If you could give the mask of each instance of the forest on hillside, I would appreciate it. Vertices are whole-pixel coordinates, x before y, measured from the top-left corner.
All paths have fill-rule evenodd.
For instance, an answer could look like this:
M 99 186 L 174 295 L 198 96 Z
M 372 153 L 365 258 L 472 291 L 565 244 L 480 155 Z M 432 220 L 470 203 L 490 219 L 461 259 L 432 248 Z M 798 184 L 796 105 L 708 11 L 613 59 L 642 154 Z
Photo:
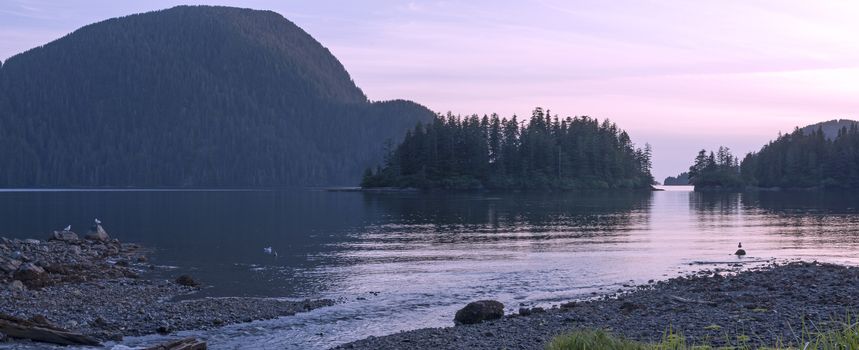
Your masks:
M 234 187 L 257 186 L 354 185 L 359 182 L 361 170 L 382 160 L 384 139 L 398 139 L 418 121 L 430 121 L 435 114 L 416 103 L 401 100 L 371 103 L 331 52 L 296 25 L 274 12 L 212 6 L 181 6 L 176 8 L 107 20 L 84 27 L 60 39 L 8 59 L 0 68 L 0 187 L 90 187 L 94 186 L 139 187 Z
M 770 188 L 834 188 L 855 189 L 859 188 L 859 125 L 854 123 L 849 126 L 842 126 L 833 137 L 827 137 L 822 126 L 815 129 L 796 129 L 788 134 L 781 135 L 757 152 L 750 153 L 739 163 L 727 148 L 722 148 L 715 157 L 712 152 L 707 156 L 704 150 L 700 152 L 689 172 L 691 182 L 698 189 L 738 189 L 747 187 Z
M 488 116 L 439 116 L 429 123 L 420 123 L 407 133 L 399 145 L 391 145 L 383 166 L 365 171 L 362 183 L 364 188 L 383 187 L 410 187 L 426 189 L 470 190 L 482 189 L 499 190 L 562 190 L 608 188 L 650 188 L 652 182 L 650 145 L 636 149 L 628 134 L 606 119 L 601 121 L 588 117 L 560 118 L 536 107 L 526 125 L 516 117 L 502 118 L 495 114 Z

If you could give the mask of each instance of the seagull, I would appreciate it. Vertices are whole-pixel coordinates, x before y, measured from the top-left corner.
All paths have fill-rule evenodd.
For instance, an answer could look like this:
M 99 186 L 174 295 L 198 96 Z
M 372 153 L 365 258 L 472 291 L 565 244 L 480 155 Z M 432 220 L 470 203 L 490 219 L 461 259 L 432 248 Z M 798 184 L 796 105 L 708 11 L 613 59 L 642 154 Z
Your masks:
M 71 229 L 71 225 L 66 226 L 63 230 L 64 231 L 70 231 Z
M 273 255 L 276 257 L 278 256 L 278 253 L 272 249 L 273 248 L 269 246 L 264 248 L 263 247 L 264 253 L 268 254 Z
M 95 218 L 94 221 L 96 225 L 102 224 L 101 223 L 101 221 L 97 218 Z

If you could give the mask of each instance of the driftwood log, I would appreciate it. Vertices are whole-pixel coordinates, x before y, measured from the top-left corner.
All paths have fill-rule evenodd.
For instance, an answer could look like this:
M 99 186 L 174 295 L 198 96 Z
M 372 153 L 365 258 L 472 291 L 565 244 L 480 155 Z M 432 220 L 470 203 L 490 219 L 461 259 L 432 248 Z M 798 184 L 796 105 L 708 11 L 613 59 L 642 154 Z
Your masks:
M 15 338 L 29 339 L 35 341 L 63 345 L 77 345 L 100 346 L 100 342 L 94 338 L 80 334 L 70 332 L 67 330 L 47 324 L 47 322 L 35 322 L 21 319 L 7 315 L 0 314 L 0 332 L 10 337 Z
M 206 350 L 207 346 L 206 342 L 199 340 L 195 338 L 187 338 L 168 342 L 151 347 L 150 347 L 145 350 Z
M 716 306 L 717 304 L 716 302 L 704 300 L 690 299 L 671 295 L 673 296 L 669 296 L 669 298 L 675 301 L 681 302 L 684 303 L 690 303 L 703 304 L 712 306 Z

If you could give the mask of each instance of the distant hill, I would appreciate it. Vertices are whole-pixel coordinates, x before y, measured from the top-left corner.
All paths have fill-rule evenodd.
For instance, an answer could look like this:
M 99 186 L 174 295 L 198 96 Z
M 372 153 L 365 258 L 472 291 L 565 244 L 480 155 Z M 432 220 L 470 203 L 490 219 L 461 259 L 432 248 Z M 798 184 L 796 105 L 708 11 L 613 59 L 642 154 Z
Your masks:
M 689 180 L 689 176 L 688 172 L 683 172 L 676 177 L 670 176 L 664 179 L 663 185 L 670 186 L 681 186 L 690 184 Z
M 56 41 L 9 58 L 0 69 L 0 187 L 41 186 L 249 186 L 356 185 L 363 169 L 382 160 L 384 140 L 400 141 L 407 130 L 419 122 L 431 121 L 435 113 L 411 101 L 371 102 L 355 84 L 341 63 L 322 45 L 296 25 L 274 12 L 223 7 L 184 6 L 112 19 L 84 27 Z
M 837 138 L 839 131 L 843 129 L 849 129 L 852 125 L 859 124 L 859 122 L 853 120 L 843 119 L 836 120 L 832 120 L 811 125 L 801 128 L 802 131 L 805 135 L 816 131 L 821 128 L 823 132 L 826 139 L 831 140 Z

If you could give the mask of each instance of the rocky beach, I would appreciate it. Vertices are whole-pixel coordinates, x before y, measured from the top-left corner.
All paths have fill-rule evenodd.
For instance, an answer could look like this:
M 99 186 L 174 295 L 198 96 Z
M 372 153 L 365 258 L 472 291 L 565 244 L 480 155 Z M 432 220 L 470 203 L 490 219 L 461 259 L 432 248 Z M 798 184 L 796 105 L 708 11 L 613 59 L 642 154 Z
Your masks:
M 816 332 L 838 329 L 859 309 L 859 268 L 813 262 L 790 262 L 740 270 L 731 267 L 699 271 L 695 274 L 635 287 L 627 291 L 582 301 L 572 301 L 548 308 L 521 308 L 518 313 L 473 324 L 462 324 L 445 328 L 426 328 L 379 337 L 372 337 L 335 347 L 341 349 L 543 349 L 553 337 L 576 330 L 605 330 L 630 339 L 656 343 L 669 331 L 683 335 L 689 345 L 730 346 L 742 345 L 752 348 L 777 345 L 800 344 L 804 329 Z M 485 303 L 486 314 L 475 319 L 499 317 L 493 303 Z M 479 310 L 481 305 L 469 305 Z
M 107 341 L 120 342 L 124 336 L 135 336 L 158 333 L 167 334 L 183 330 L 204 330 L 231 324 L 287 316 L 334 304 L 332 300 L 311 300 L 293 301 L 265 298 L 194 298 L 193 294 L 201 285 L 190 276 L 178 276 L 171 280 L 152 278 L 148 274 L 157 267 L 150 265 L 145 248 L 133 243 L 124 243 L 110 237 L 100 225 L 94 225 L 88 233 L 82 237 L 71 231 L 55 231 L 45 240 L 0 238 L 0 319 L 21 324 L 77 334 L 99 342 Z M 18 341 L 10 337 L 4 337 L 0 328 L 0 336 L 5 342 Z

